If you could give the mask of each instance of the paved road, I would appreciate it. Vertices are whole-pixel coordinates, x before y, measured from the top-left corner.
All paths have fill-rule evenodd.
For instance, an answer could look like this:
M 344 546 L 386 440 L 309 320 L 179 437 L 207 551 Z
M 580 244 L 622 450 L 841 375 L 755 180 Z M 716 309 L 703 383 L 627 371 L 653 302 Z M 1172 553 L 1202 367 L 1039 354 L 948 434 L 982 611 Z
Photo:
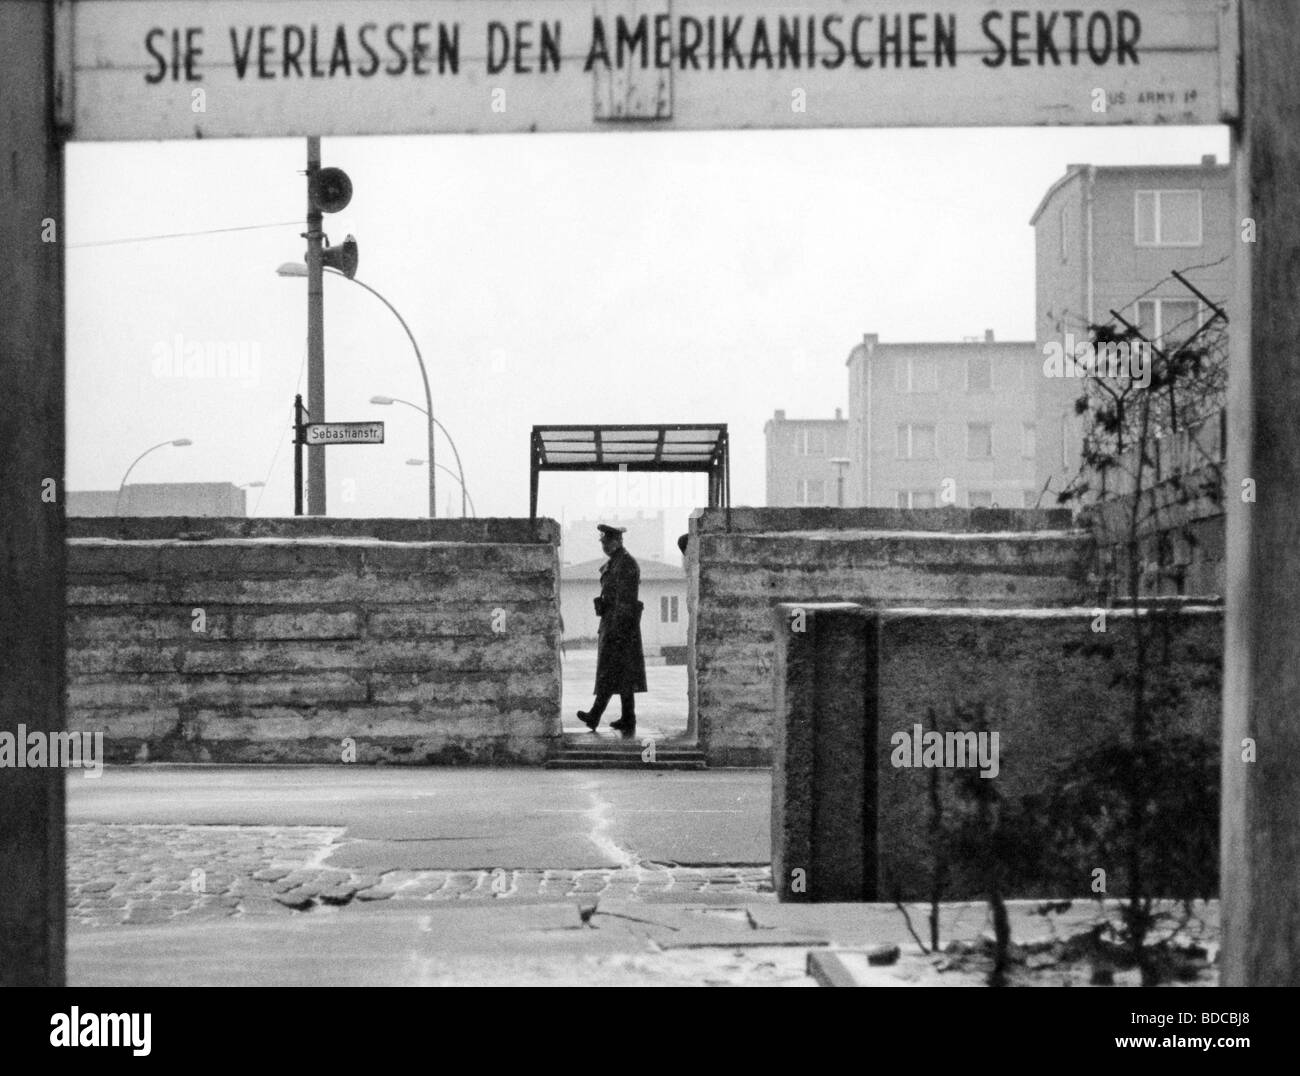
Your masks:
M 71 823 L 344 827 L 347 842 L 386 847 L 376 861 L 394 869 L 591 868 L 630 866 L 638 862 L 692 865 L 769 863 L 770 774 L 765 771 L 664 772 L 498 769 L 158 766 L 107 768 L 102 779 L 89 780 L 76 773 L 68 780 L 68 815 Z
M 109 768 L 99 780 L 69 777 L 69 912 L 73 925 L 155 924 L 183 917 L 238 917 L 388 900 L 544 902 L 594 898 L 678 902 L 770 897 L 768 776 L 765 772 L 675 773 L 320 767 L 160 766 Z
M 945 971 L 947 955 L 920 956 L 903 914 L 890 905 L 797 905 L 776 903 L 767 862 L 768 774 L 764 772 L 661 773 L 500 770 L 207 767 L 161 766 L 110 768 L 96 781 L 75 773 L 68 778 L 68 978 L 71 985 L 335 985 L 340 984 L 811 985 L 806 958 L 813 949 L 897 945 L 917 952 L 889 972 L 891 983 L 978 982 L 978 976 Z M 944 906 L 942 936 L 976 939 L 989 929 L 987 908 L 976 904 Z M 1021 941 L 1060 929 L 1035 916 L 1032 901 L 1011 908 L 1015 937 Z M 1095 913 L 1083 900 L 1065 917 L 1081 927 Z M 927 909 L 912 906 L 911 922 L 921 925 Z

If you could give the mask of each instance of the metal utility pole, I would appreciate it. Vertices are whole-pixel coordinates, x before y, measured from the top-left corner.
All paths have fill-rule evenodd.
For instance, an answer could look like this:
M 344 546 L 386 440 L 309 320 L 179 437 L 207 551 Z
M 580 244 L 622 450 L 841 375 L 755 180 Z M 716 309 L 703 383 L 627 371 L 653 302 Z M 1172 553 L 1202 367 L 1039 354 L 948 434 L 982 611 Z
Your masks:
M 313 422 L 325 422 L 323 263 L 323 215 L 315 196 L 320 169 L 320 138 L 314 136 L 307 139 L 307 248 L 306 252 L 307 280 L 307 344 L 308 410 Z M 326 458 L 324 445 L 310 445 L 308 449 L 307 503 L 309 515 L 326 515 Z
M 303 449 L 305 442 L 305 429 L 303 421 L 304 411 L 301 394 L 297 394 L 295 398 L 294 411 L 294 516 L 303 516 Z

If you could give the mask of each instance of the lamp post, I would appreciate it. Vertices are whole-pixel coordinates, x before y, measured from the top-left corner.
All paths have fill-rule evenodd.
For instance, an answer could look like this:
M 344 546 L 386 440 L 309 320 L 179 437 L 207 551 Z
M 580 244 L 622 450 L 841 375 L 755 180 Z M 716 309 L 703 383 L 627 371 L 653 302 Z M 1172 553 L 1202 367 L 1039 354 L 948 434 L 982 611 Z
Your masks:
M 128 478 L 135 466 L 148 454 L 160 448 L 169 446 L 178 447 L 186 447 L 192 445 L 192 440 L 187 438 L 176 439 L 164 441 L 150 447 L 140 454 L 128 467 L 121 481 L 115 502 L 115 515 L 120 513 L 122 494 Z
M 468 496 L 462 480 L 453 472 L 448 468 L 441 464 L 436 464 L 437 468 L 443 471 L 461 484 L 462 492 L 462 519 L 466 515 L 464 506 L 466 497 Z M 427 461 L 423 459 L 415 458 L 411 458 L 406 461 L 407 465 L 412 466 L 424 466 Z M 469 510 L 476 519 L 477 513 L 471 497 L 469 500 Z
M 425 364 L 417 342 L 406 321 L 392 304 L 378 291 L 361 281 L 327 266 L 324 270 L 326 274 L 339 277 L 359 286 L 379 299 L 396 317 L 412 344 L 420 369 L 426 398 L 428 422 L 428 448 L 431 464 L 436 464 L 434 437 L 434 425 L 431 392 Z M 275 270 L 280 277 L 308 277 L 307 265 L 292 262 L 283 264 Z M 428 518 L 436 518 L 436 484 L 435 480 L 436 466 L 430 465 L 428 478 L 429 492 Z
M 370 398 L 370 403 L 377 405 L 389 406 L 395 403 L 400 403 L 410 407 L 425 415 L 436 427 L 442 431 L 453 451 L 459 472 L 458 481 L 462 490 L 462 518 L 466 515 L 465 505 L 467 494 L 461 461 L 456 444 L 443 424 L 438 420 L 432 417 L 422 408 L 408 400 L 381 395 L 375 395 Z
M 851 463 L 851 459 L 841 457 L 839 458 L 832 458 L 828 461 L 837 467 L 837 499 L 838 507 L 844 508 L 844 495 L 845 473 L 847 468 Z
M 324 304 L 323 297 L 323 210 L 314 197 L 314 191 L 321 170 L 320 137 L 309 136 L 307 140 L 307 246 L 303 274 L 307 279 L 307 359 L 308 407 L 314 421 L 324 421 L 325 412 Z M 326 515 L 326 458 L 324 445 L 308 446 L 308 510 L 311 515 Z

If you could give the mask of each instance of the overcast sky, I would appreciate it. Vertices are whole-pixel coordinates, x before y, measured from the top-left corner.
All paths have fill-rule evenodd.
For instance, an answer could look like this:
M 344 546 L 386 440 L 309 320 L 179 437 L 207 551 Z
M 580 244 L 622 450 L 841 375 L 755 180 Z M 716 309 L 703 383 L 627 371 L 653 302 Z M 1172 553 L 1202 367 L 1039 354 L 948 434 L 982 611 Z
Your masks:
M 479 515 L 520 516 L 528 512 L 528 434 L 533 423 L 727 422 L 731 429 L 734 504 L 763 504 L 763 422 L 781 407 L 792 417 L 826 417 L 847 404 L 846 354 L 865 331 L 889 341 L 962 339 L 992 328 L 999 339 L 1033 339 L 1033 208 L 1068 163 L 1197 163 L 1204 152 L 1229 159 L 1225 128 L 1164 128 L 747 132 L 332 139 L 323 141 L 323 163 L 346 169 L 356 190 L 350 207 L 325 219 L 332 243 L 354 233 L 360 244 L 359 278 L 384 294 L 408 320 L 428 363 L 435 413 L 456 440 Z M 71 489 L 115 489 L 133 457 L 166 438 L 192 437 L 194 446 L 152 453 L 131 481 L 266 481 L 249 499 L 259 516 L 292 514 L 291 404 L 305 382 L 305 280 L 276 277 L 277 265 L 303 259 L 302 224 L 102 246 L 108 240 L 298 221 L 304 212 L 304 142 L 277 140 L 68 146 L 68 482 Z M 404 461 L 426 456 L 422 417 L 408 408 L 370 405 L 375 393 L 423 402 L 418 366 L 399 324 L 377 299 L 344 280 L 326 279 L 326 419 L 387 421 L 387 444 L 328 449 L 330 515 L 417 516 L 426 512 L 426 471 Z M 570 519 L 613 514 L 639 494 L 593 477 L 542 476 L 541 513 Z M 179 344 L 229 342 L 257 361 L 235 377 L 172 376 L 167 365 Z M 686 482 L 661 489 L 675 535 L 695 498 Z M 457 486 L 439 472 L 439 512 L 460 511 Z M 451 452 L 441 441 L 437 461 L 454 468 Z

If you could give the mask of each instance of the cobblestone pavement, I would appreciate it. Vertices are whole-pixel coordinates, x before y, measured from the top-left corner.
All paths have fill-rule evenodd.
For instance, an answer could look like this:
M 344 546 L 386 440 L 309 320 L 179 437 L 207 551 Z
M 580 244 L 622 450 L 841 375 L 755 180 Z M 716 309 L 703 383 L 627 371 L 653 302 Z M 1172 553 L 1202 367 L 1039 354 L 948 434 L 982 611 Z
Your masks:
M 70 928 L 162 923 L 182 917 L 186 920 L 303 913 L 323 906 L 376 901 L 507 901 L 532 904 L 557 901 L 636 900 L 648 902 L 732 903 L 774 899 L 769 867 L 741 866 L 682 867 L 670 864 L 643 864 L 633 868 L 576 870 L 389 871 L 375 875 L 325 867 L 322 863 L 345 843 L 343 827 L 271 826 L 73 824 L 68 827 L 68 920 Z

